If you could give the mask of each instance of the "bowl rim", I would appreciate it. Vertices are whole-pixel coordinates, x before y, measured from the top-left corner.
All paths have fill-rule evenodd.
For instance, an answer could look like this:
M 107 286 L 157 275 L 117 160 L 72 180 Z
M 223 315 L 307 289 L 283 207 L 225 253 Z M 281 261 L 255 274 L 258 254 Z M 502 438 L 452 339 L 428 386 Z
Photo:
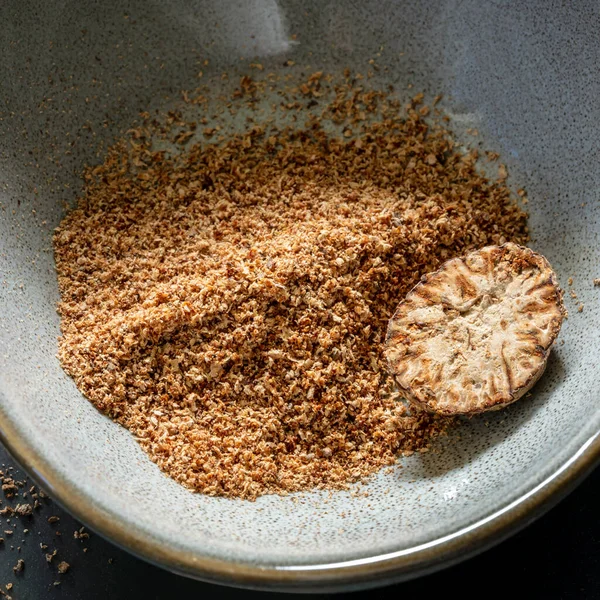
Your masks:
M 89 528 L 123 549 L 149 562 L 178 574 L 209 582 L 233 586 L 274 591 L 334 591 L 363 589 L 409 579 L 435 571 L 459 562 L 478 553 L 512 535 L 549 509 L 577 485 L 600 461 L 600 430 L 590 436 L 569 459 L 542 481 L 527 492 L 491 514 L 465 527 L 434 540 L 414 547 L 373 556 L 331 563 L 291 565 L 264 567 L 199 555 L 167 547 L 139 531 L 130 528 L 131 524 L 119 514 L 112 514 L 98 507 L 81 493 L 74 484 L 67 480 L 41 455 L 30 447 L 19 433 L 0 404 L 0 440 L 15 459 L 64 508 Z

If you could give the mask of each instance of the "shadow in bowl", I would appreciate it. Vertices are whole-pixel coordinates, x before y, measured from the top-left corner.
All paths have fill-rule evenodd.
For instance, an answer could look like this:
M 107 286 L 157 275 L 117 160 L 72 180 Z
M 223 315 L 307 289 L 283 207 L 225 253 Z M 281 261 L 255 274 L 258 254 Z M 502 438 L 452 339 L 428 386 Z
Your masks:
M 559 352 L 554 349 L 549 357 L 546 371 L 540 380 L 526 396 L 504 410 L 485 413 L 469 418 L 460 418 L 455 426 L 451 426 L 447 435 L 439 438 L 433 443 L 429 452 L 419 453 L 410 459 L 408 468 L 399 470 L 398 477 L 400 481 L 424 479 L 432 480 L 457 470 L 467 468 L 477 461 L 478 457 L 488 452 L 518 433 L 533 417 L 538 411 L 544 408 L 547 399 L 552 391 L 557 389 L 566 378 L 566 370 Z

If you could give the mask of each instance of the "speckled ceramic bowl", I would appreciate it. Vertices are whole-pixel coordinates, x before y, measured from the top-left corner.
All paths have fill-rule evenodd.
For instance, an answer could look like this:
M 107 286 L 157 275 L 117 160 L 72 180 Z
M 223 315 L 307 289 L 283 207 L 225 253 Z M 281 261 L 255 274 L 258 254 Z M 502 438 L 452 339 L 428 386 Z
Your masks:
M 600 360 L 600 290 L 591 281 L 600 276 L 600 80 L 597 29 L 600 13 L 597 2 L 480 2 L 476 0 L 436 2 L 364 2 L 287 0 L 153 0 L 100 2 L 23 0 L 1 4 L 0 11 L 0 422 L 2 438 L 13 453 L 55 497 L 92 528 L 140 556 L 178 572 L 210 580 L 257 587 L 287 589 L 334 589 L 372 585 L 415 575 L 464 558 L 523 525 L 562 494 L 593 465 L 600 452 Z M 57 363 L 57 289 L 50 235 L 80 188 L 81 166 L 99 160 L 96 149 L 126 128 L 137 113 L 195 85 L 198 70 L 216 74 L 257 58 L 271 70 L 288 60 L 334 71 L 347 67 L 365 72 L 378 53 L 374 82 L 394 84 L 400 95 L 421 91 L 445 94 L 444 106 L 458 129 L 477 128 L 482 147 L 498 151 L 508 164 L 512 185 L 528 189 L 533 247 L 549 257 L 564 286 L 571 277 L 578 300 L 565 296 L 571 313 L 546 373 L 530 397 L 503 412 L 470 420 L 433 453 L 405 459 L 393 474 L 379 474 L 360 493 L 309 493 L 298 503 L 287 497 L 263 497 L 254 503 L 193 495 L 162 475 L 143 453 L 129 433 L 99 414 L 79 393 Z

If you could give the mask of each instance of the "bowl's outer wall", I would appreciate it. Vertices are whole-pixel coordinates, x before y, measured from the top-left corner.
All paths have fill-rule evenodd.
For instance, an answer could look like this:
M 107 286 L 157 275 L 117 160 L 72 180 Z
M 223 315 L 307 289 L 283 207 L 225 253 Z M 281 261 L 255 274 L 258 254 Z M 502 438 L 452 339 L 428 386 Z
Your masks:
M 548 1 L 480 3 L 475 0 L 438 2 L 244 1 L 35 2 L 26 0 L 0 6 L 0 415 L 4 436 L 19 442 L 27 463 L 81 516 L 94 509 L 94 519 L 111 520 L 138 544 L 139 553 L 157 547 L 185 558 L 185 571 L 210 572 L 212 559 L 230 562 L 232 579 L 238 568 L 322 565 L 423 548 L 491 516 L 528 493 L 559 470 L 598 432 L 599 423 L 600 288 L 593 289 L 592 279 L 600 276 L 600 172 L 598 168 L 600 129 L 599 8 L 596 2 L 561 3 Z M 253 503 L 193 495 L 162 475 L 127 432 L 100 415 L 80 394 L 55 359 L 59 324 L 55 306 L 58 297 L 51 245 L 51 233 L 81 189 L 81 167 L 101 160 L 103 146 L 127 128 L 140 111 L 162 106 L 183 89 L 195 88 L 198 73 L 239 72 L 255 57 L 273 71 L 289 58 L 311 70 L 341 71 L 345 66 L 366 75 L 370 58 L 376 59 L 375 84 L 393 84 L 401 99 L 423 90 L 429 99 L 440 92 L 455 130 L 478 129 L 468 143 L 501 152 L 514 185 L 528 190 L 533 247 L 548 256 L 564 286 L 571 277 L 578 299 L 565 295 L 570 313 L 546 374 L 531 396 L 505 411 L 469 421 L 439 452 L 410 458 L 391 475 L 382 475 L 351 493 L 309 493 L 296 500 L 266 496 Z

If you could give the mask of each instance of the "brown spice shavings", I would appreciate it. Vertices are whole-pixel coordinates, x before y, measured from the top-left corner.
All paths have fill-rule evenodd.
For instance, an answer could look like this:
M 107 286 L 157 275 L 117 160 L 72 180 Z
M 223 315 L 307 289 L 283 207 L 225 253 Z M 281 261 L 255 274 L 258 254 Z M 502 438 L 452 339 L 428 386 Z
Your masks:
M 84 527 L 82 527 L 78 530 L 75 530 L 73 536 L 76 539 L 84 540 L 85 539 L 89 539 L 90 536 L 88 532 L 86 532 Z
M 9 478 L 4 478 L 2 486 L 2 491 L 6 498 L 10 498 L 14 496 L 18 492 L 18 488 L 15 484 L 13 480 Z
M 25 565 L 25 561 L 22 559 L 18 559 L 16 564 L 17 565 L 13 566 L 13 572 L 16 573 L 23 571 Z
M 597 287 L 599 287 L 600 285 L 600 278 L 597 278 L 593 280 L 593 285 Z
M 33 510 L 33 508 L 31 504 L 26 503 L 24 504 L 17 504 L 15 508 L 14 509 L 14 513 L 18 516 L 28 516 L 32 514 Z
M 309 118 L 305 129 L 255 127 L 218 145 L 205 142 L 171 156 L 153 149 L 149 135 L 134 147 L 122 142 L 111 149 L 104 163 L 87 171 L 83 197 L 57 230 L 54 241 L 61 298 L 62 334 L 59 359 L 85 395 L 100 409 L 130 429 L 144 449 L 163 470 L 185 486 L 204 493 L 253 499 L 261 494 L 344 487 L 394 463 L 398 456 L 424 449 L 449 422 L 408 408 L 394 396 L 380 349 L 387 322 L 400 300 L 422 275 L 448 259 L 484 245 L 527 241 L 526 215 L 514 204 L 503 182 L 490 182 L 476 168 L 477 153 L 461 153 L 447 132 L 430 127 L 413 107 L 406 114 L 385 93 L 347 84 L 336 86 L 322 118 Z M 327 94 L 321 72 L 298 88 L 299 96 Z M 350 139 L 326 133 L 326 121 L 355 132 Z
M 49 524 L 52 524 L 60 521 L 60 517 L 56 516 L 49 516 L 47 520 Z
M 70 568 L 70 564 L 65 561 L 61 561 L 58 565 L 57 568 L 59 573 L 63 574 L 67 572 Z

